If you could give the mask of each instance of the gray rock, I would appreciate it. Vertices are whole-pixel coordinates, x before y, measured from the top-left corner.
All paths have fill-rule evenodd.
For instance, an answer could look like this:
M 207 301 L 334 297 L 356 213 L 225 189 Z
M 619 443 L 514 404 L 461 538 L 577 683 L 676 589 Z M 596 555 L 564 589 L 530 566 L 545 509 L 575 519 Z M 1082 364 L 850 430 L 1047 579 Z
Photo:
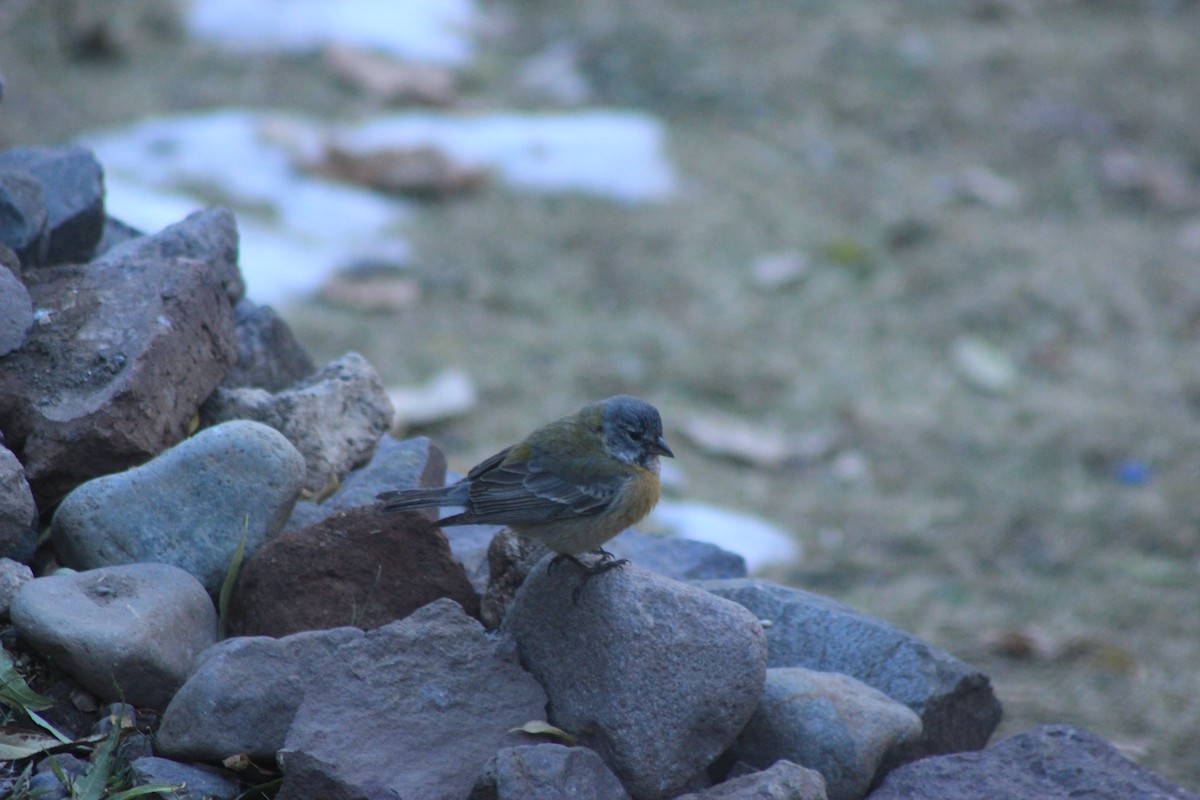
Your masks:
M 445 481 L 446 467 L 443 452 L 426 437 L 417 437 L 401 441 L 386 434 L 379 441 L 374 454 L 366 465 L 349 473 L 335 492 L 321 502 L 299 502 L 284 528 L 289 531 L 315 524 L 340 511 L 376 504 L 376 495 L 385 490 L 442 486 Z M 444 532 L 450 535 L 454 528 Z
M 287 323 L 269 306 L 255 304 L 247 298 L 242 298 L 234 308 L 238 347 L 237 362 L 221 384 L 226 388 L 252 387 L 274 392 L 282 391 L 310 375 L 317 368 L 309 354 L 296 338 Z
M 114 248 L 131 240 L 146 236 L 144 232 L 114 217 L 106 216 L 100 240 L 97 244 L 93 257 L 98 258 Z
M 777 761 L 786 760 L 817 771 L 824 777 L 828 800 L 858 800 L 866 794 L 885 755 L 896 748 L 912 744 L 921 734 L 921 721 L 912 710 L 855 679 L 836 673 L 818 672 L 800 668 L 768 668 L 766 681 L 756 712 L 740 735 L 734 750 L 736 756 L 748 764 L 764 769 Z
M 235 421 L 202 431 L 141 467 L 90 481 L 66 496 L 51 521 L 51 541 L 63 564 L 79 569 L 138 562 L 157 562 L 176 565 L 197 577 L 210 593 L 217 594 L 240 540 L 245 537 L 245 557 L 251 557 L 261 545 L 279 532 L 300 492 L 304 466 L 303 458 L 279 432 L 251 421 Z
M 703 791 L 682 795 L 675 800 L 826 800 L 825 781 L 820 773 L 787 761 L 781 760 L 764 770 L 733 778 Z
M 200 653 L 216 640 L 216 612 L 204 588 L 188 574 L 170 565 L 144 563 L 38 578 L 23 585 L 12 602 L 11 617 L 18 634 L 90 691 L 106 700 L 119 700 L 162 709 L 191 672 Z
M 11 602 L 21 587 L 33 578 L 32 570 L 25 564 L 5 557 L 0 559 L 0 621 L 5 621 L 9 619 Z
M 277 639 L 266 637 L 237 637 L 224 640 L 201 653 L 194 671 L 164 711 L 155 742 L 160 753 L 176 760 L 217 762 L 242 752 L 257 760 L 272 761 L 281 747 L 305 692 L 320 673 L 338 673 L 344 668 L 340 650 L 365 635 L 360 629 L 350 627 L 301 633 Z
M 393 410 L 379 376 L 371 365 L 358 353 L 350 353 L 329 364 L 292 388 L 273 395 L 259 388 L 219 389 L 204 404 L 201 417 L 206 425 L 234 419 L 253 419 L 281 431 L 304 456 L 307 467 L 304 487 L 311 492 L 321 492 L 340 482 L 352 469 L 369 461 L 381 437 L 390 428 Z
M 999 722 L 1002 713 L 987 676 L 925 642 L 886 623 L 822 596 L 756 579 L 697 581 L 696 585 L 745 606 L 760 619 L 768 621 L 769 667 L 799 666 L 818 671 L 839 672 L 855 678 L 909 707 L 920 716 L 924 729 L 919 743 L 895 753 L 896 762 L 888 758 L 882 769 L 926 755 L 977 749 L 984 746 Z
M 605 800 L 629 800 L 629 796 L 617 778 L 594 751 L 580 747 L 568 747 L 558 744 L 547 743 L 503 748 L 489 761 L 467 800 Z
M 44 194 L 38 181 L 24 172 L 0 172 L 0 243 L 13 251 L 25 269 L 43 263 L 47 249 L 47 217 Z
M 164 260 L 45 267 L 29 271 L 24 279 L 41 317 L 31 330 L 25 346 L 5 357 L 5 368 L 0 371 L 0 423 L 10 448 L 22 461 L 39 509 L 51 509 L 66 493 L 84 481 L 139 464 L 184 438 L 201 402 L 220 382 L 236 355 L 232 310 L 213 269 L 202 262 Z
M 626 531 L 604 546 L 617 557 L 626 558 L 641 567 L 669 578 L 682 581 L 747 577 L 747 567 L 743 557 L 713 544 L 672 536 L 656 536 L 632 529 Z
M 480 604 L 480 619 L 489 630 L 499 627 L 523 584 L 538 562 L 551 552 L 546 546 L 532 539 L 521 537 L 506 528 L 501 528 L 488 545 L 485 569 L 486 581 Z
M 454 602 L 443 598 L 402 620 L 369 632 L 340 649 L 340 667 L 317 676 L 303 698 L 278 759 L 285 777 L 278 799 L 317 798 L 402 797 L 408 800 L 460 800 L 469 793 L 477 776 L 499 748 L 518 743 L 520 735 L 509 729 L 544 717 L 546 695 L 511 655 L 501 654 L 476 620 L 468 618 Z
M 41 185 L 47 216 L 46 228 L 47 248 L 41 264 L 79 263 L 90 259 L 101 236 L 104 224 L 104 183 L 101 165 L 90 151 L 77 145 L 53 147 L 25 147 L 11 149 L 0 154 L 0 173 L 25 173 Z
M 25 479 L 24 470 L 17 457 L 0 444 L 0 556 L 27 562 L 32 558 L 36 545 L 39 516 L 30 487 Z
M 756 706 L 765 676 L 766 642 L 758 620 L 741 606 L 631 565 L 593 577 L 584 584 L 575 603 L 573 596 L 583 577 L 575 566 L 566 562 L 550 570 L 547 556 L 526 579 L 500 630 L 515 641 L 523 663 L 538 679 L 550 697 L 550 721 L 599 753 L 634 797 L 655 800 L 707 785 L 706 768 L 734 742 Z
M 28 291 L 18 277 L 15 269 L 4 263 L 4 256 L 0 254 L 0 356 L 4 356 L 22 346 L 33 323 L 33 305 Z
M 227 209 L 215 207 L 194 212 L 181 221 L 165 228 L 157 233 L 128 240 L 111 247 L 93 260 L 93 264 L 108 264 L 142 260 L 160 261 L 182 259 L 189 259 L 209 264 L 216 272 L 231 305 L 236 304 L 245 295 L 245 284 L 238 264 L 239 236 L 235 216 Z
M 233 773 L 205 765 L 184 764 L 160 757 L 144 756 L 133 760 L 130 764 L 134 786 L 153 784 L 163 784 L 179 787 L 169 796 L 171 800 L 231 800 L 239 795 L 241 790 L 238 781 Z
M 912 797 L 932 800 L 1080 800 L 1197 800 L 1197 796 L 1125 758 L 1113 746 L 1087 731 L 1063 725 L 1048 725 L 1002 740 L 982 751 L 930 758 L 905 765 L 890 773 L 870 796 L 870 800 L 907 800 Z

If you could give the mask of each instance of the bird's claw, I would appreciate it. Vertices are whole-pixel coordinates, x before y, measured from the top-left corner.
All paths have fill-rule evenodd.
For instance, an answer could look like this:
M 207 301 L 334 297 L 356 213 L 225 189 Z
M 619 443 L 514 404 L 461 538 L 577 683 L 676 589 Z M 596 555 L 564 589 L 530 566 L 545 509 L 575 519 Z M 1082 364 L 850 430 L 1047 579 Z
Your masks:
M 611 553 L 601 548 L 597 548 L 600 558 L 592 564 L 587 564 L 572 554 L 559 554 L 554 557 L 547 567 L 547 571 L 552 571 L 561 561 L 568 561 L 576 565 L 584 577 L 572 593 L 573 604 L 578 605 L 578 600 L 581 592 L 591 578 L 614 569 L 618 569 L 629 563 L 628 559 L 617 558 Z

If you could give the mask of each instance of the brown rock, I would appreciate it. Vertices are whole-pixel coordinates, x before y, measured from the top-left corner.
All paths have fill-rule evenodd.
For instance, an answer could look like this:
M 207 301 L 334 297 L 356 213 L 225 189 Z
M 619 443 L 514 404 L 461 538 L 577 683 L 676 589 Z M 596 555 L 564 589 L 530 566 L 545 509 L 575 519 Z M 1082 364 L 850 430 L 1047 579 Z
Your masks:
M 442 596 L 456 600 L 471 616 L 478 616 L 479 601 L 461 565 L 455 559 L 443 534 L 426 514 L 385 512 L 371 505 L 337 513 L 314 525 L 279 536 L 261 548 L 245 565 L 230 602 L 230 634 L 284 636 L 301 631 L 350 625 L 370 630 L 403 617 Z
M 39 317 L 22 348 L 0 359 L 0 424 L 10 449 L 21 459 L 40 510 L 55 505 L 67 492 L 86 480 L 138 465 L 184 438 L 202 400 L 217 386 L 237 357 L 232 309 L 219 273 L 208 263 L 183 257 L 47 267 L 30 271 L 25 280 Z

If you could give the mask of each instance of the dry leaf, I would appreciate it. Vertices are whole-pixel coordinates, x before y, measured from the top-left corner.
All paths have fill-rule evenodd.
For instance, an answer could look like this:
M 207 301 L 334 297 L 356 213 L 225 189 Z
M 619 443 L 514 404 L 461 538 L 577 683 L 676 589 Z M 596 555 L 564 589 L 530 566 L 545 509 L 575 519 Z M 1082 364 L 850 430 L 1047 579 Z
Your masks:
M 564 744 L 568 746 L 573 746 L 576 741 L 575 737 L 545 721 L 535 720 L 526 723 L 522 726 L 509 729 L 509 732 L 521 732 L 533 735 L 545 735 L 555 737 Z
M 382 148 L 374 151 L 358 153 L 330 143 L 325 149 L 321 160 L 313 166 L 314 171 L 334 180 L 358 184 L 386 192 L 430 199 L 445 199 L 451 196 L 478 190 L 485 183 L 486 171 L 480 168 L 465 166 L 455 162 L 440 149 L 432 146 Z

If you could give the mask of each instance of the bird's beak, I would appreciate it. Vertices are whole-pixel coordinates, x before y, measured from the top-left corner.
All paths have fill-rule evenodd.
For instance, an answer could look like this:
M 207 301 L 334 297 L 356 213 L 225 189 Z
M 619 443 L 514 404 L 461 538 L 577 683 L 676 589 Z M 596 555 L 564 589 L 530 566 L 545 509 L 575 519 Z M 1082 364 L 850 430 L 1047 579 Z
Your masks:
M 659 455 L 663 455 L 674 458 L 674 455 L 662 436 L 659 436 L 653 443 L 651 447 L 653 453 Z

